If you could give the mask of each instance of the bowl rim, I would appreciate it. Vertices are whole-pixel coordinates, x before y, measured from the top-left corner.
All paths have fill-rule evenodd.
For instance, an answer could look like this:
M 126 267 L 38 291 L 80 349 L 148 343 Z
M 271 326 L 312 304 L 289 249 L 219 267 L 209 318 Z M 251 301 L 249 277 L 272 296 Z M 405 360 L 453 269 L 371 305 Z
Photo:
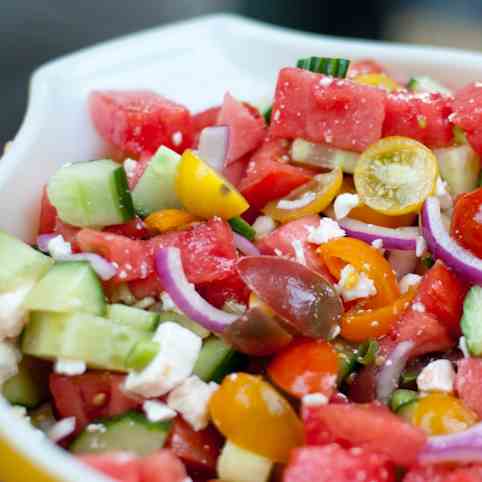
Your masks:
M 79 65 L 85 63 L 95 68 L 95 58 L 114 56 L 121 62 L 121 57 L 128 58 L 130 48 L 138 42 L 148 43 L 160 35 L 176 31 L 189 31 L 198 27 L 209 28 L 229 24 L 232 28 L 241 29 L 249 34 L 275 37 L 280 46 L 293 42 L 304 42 L 308 39 L 323 40 L 325 49 L 333 46 L 349 48 L 354 57 L 375 56 L 387 51 L 407 59 L 417 58 L 420 63 L 430 54 L 432 64 L 437 64 L 444 68 L 452 62 L 473 62 L 482 63 L 482 54 L 459 49 L 353 39 L 339 38 L 297 31 L 272 25 L 233 14 L 220 13 L 198 17 L 190 20 L 172 23 L 131 34 L 88 47 L 46 63 L 34 71 L 30 82 L 29 99 L 24 119 L 11 147 L 0 161 L 0 184 L 7 178 L 10 171 L 15 166 L 18 159 L 31 149 L 37 126 L 44 118 L 45 106 L 49 99 L 51 86 L 59 76 L 64 76 Z M 78 482 L 88 480 L 94 482 L 105 482 L 109 480 L 74 459 L 67 453 L 53 444 L 40 443 L 38 439 L 32 436 L 31 429 L 12 414 L 6 401 L 0 395 L 0 438 L 6 441 L 18 455 L 28 459 L 54 479 L 70 482 Z

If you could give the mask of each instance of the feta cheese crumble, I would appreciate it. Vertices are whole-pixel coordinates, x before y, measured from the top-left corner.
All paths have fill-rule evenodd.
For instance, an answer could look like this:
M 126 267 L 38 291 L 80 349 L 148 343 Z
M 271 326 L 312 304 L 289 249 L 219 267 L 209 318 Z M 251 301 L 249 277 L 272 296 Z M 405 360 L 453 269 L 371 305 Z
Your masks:
M 0 340 L 7 338 L 14 338 L 20 334 L 26 322 L 26 311 L 24 307 L 24 302 L 34 285 L 33 283 L 27 283 L 13 291 L 0 294 Z
M 316 197 L 316 193 L 309 191 L 304 193 L 301 197 L 293 200 L 281 199 L 277 204 L 277 208 L 281 209 L 292 210 L 299 209 L 304 207 L 308 205 L 314 201 Z
M 435 193 L 439 201 L 442 210 L 446 210 L 451 208 L 453 206 L 453 202 L 452 198 L 447 189 L 447 183 L 438 177 L 436 181 Z
M 48 430 L 47 435 L 50 440 L 54 442 L 58 442 L 71 434 L 75 431 L 76 419 L 75 417 L 69 417 L 61 420 L 57 422 Z
M 382 250 L 383 248 L 383 239 L 377 238 L 379 239 L 376 239 L 371 242 L 371 246 L 375 248 L 375 249 Z
M 414 273 L 408 273 L 400 280 L 399 284 L 401 293 L 403 294 L 407 293 L 412 286 L 414 286 L 418 285 L 421 281 L 422 277 L 421 276 Z
M 58 374 L 62 374 L 70 376 L 79 375 L 83 374 L 87 369 L 86 363 L 84 361 L 76 360 L 72 360 L 60 358 L 56 360 L 54 367 L 54 372 Z
M 57 258 L 65 256 L 71 255 L 72 253 L 71 243 L 65 241 L 62 235 L 58 235 L 51 239 L 49 241 L 47 245 L 48 252 L 50 253 L 53 258 Z
M 348 216 L 351 210 L 359 206 L 360 202 L 359 196 L 356 194 L 344 193 L 337 196 L 334 203 L 334 210 L 336 219 L 342 219 Z
M 424 304 L 420 302 L 414 302 L 412 306 L 413 311 L 420 312 L 418 313 L 422 313 L 426 312 L 426 308 Z
M 270 233 L 275 229 L 277 225 L 275 221 L 269 216 L 258 216 L 252 226 L 256 233 L 256 238 L 260 238 Z
M 312 393 L 310 394 L 304 395 L 302 399 L 302 404 L 305 406 L 315 407 L 324 405 L 328 404 L 328 398 L 324 395 L 321 393 Z
M 445 359 L 439 359 L 428 364 L 417 377 L 417 386 L 420 391 L 431 392 L 437 392 L 452 393 L 454 390 L 455 372 L 451 362 Z
M 352 265 L 348 264 L 342 269 L 339 282 L 335 287 L 345 301 L 349 301 L 360 298 L 363 298 L 375 295 L 377 291 L 373 281 L 364 273 L 359 273 Z
M 192 427 L 196 431 L 206 428 L 209 422 L 209 417 L 208 404 L 211 397 L 219 387 L 216 383 L 212 382 L 208 383 L 203 382 L 199 377 L 193 375 L 185 380 L 183 383 L 170 392 L 167 399 L 167 403 L 170 408 L 180 413 L 183 417 Z
M 0 342 L 0 387 L 11 377 L 17 374 L 18 370 L 18 364 L 21 359 L 21 354 L 20 352 L 13 343 L 5 341 Z
M 182 142 L 183 140 L 183 136 L 181 132 L 180 131 L 176 131 L 176 132 L 172 134 L 172 141 L 175 146 L 179 146 Z
M 424 253 L 426 251 L 427 247 L 425 239 L 421 236 L 417 236 L 416 239 L 416 257 L 421 257 Z
M 127 176 L 129 178 L 133 177 L 135 173 L 137 165 L 137 161 L 129 158 L 124 161 L 123 166 Z
M 304 250 L 302 243 L 298 238 L 297 240 L 295 240 L 291 243 L 295 253 L 295 258 L 297 262 L 303 265 L 306 265 L 306 262 Z
M 307 240 L 311 243 L 318 244 L 322 244 L 334 239 L 340 238 L 345 236 L 346 232 L 342 229 L 336 221 L 328 217 L 320 219 L 320 223 L 318 227 L 308 226 L 309 234 Z
M 125 381 L 124 386 L 125 390 L 132 392 L 147 398 L 153 398 L 162 396 L 184 381 L 191 374 L 200 352 L 202 341 L 201 337 L 173 322 L 167 321 L 159 325 L 159 326 L 152 340 L 160 343 L 159 352 L 151 362 L 143 370 L 130 372 Z
M 167 421 L 172 419 L 176 417 L 176 412 L 167 406 L 166 404 L 156 400 L 148 400 L 143 403 L 143 410 L 146 415 L 147 419 L 152 422 Z

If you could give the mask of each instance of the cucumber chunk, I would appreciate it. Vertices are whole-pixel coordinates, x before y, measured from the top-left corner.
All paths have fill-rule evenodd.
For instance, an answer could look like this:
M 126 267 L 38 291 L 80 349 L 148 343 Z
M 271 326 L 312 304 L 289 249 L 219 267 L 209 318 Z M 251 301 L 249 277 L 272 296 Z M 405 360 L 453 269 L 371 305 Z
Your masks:
M 48 196 L 51 203 L 55 206 L 62 221 L 77 226 L 105 226 L 124 223 L 135 216 L 131 195 L 128 189 L 127 178 L 123 167 L 111 160 L 99 160 L 68 165 L 58 170 L 50 180 L 48 186 Z
M 118 304 L 107 305 L 107 312 L 106 317 L 111 320 L 143 331 L 154 331 L 159 323 L 160 317 L 158 313 L 146 311 L 141 309 Z
M 467 344 L 470 354 L 474 356 L 482 356 L 482 287 L 478 286 L 472 286 L 465 298 L 463 308 L 463 315 L 461 321 L 461 328 Z
M 129 354 L 126 360 L 126 366 L 128 369 L 132 369 L 136 371 L 141 371 L 150 364 L 152 360 L 156 357 L 159 352 L 160 348 L 160 344 L 155 341 L 142 341 L 136 344 L 132 350 Z
M 146 456 L 162 448 L 165 442 L 171 427 L 171 422 L 150 422 L 143 414 L 136 412 L 128 412 L 119 416 L 98 420 L 94 422 L 96 430 L 89 429 L 88 425 L 84 430 L 72 443 L 69 448 L 71 452 L 76 454 L 95 453 L 100 453 L 120 451 L 125 451 L 130 452 L 139 456 Z
M 35 357 L 51 360 L 62 358 L 84 361 L 89 368 L 107 369 L 117 371 L 126 371 L 126 361 L 129 354 L 138 342 L 150 339 L 150 334 L 112 321 L 85 313 L 70 313 L 64 314 L 48 312 L 32 312 L 22 338 L 22 352 Z
M 468 144 L 463 145 L 433 150 L 439 164 L 441 177 L 447 182 L 450 193 L 454 196 L 474 190 L 478 186 L 478 182 L 480 169 L 479 157 Z
M 403 389 L 397 389 L 392 395 L 390 402 L 390 407 L 392 411 L 397 412 L 403 407 L 407 404 L 414 402 L 418 399 L 418 392 L 413 390 Z
M 243 356 L 222 340 L 214 336 L 207 339 L 204 343 L 193 370 L 193 374 L 196 375 L 205 382 L 213 381 L 220 383 L 225 376 L 239 368 L 244 360 Z
M 165 146 L 161 146 L 149 162 L 147 167 L 139 181 L 132 192 L 132 196 L 136 212 L 140 215 L 144 217 L 151 213 L 162 209 L 175 208 L 180 208 L 181 205 L 177 198 L 175 187 L 175 180 L 177 172 L 177 168 L 181 157 L 175 152 Z
M 2 388 L 2 394 L 12 405 L 21 405 L 30 408 L 34 408 L 38 406 L 49 398 L 49 393 L 48 382 L 50 370 L 50 364 L 28 356 L 24 356 L 19 365 L 17 374 L 12 377 L 5 382 Z
M 191 331 L 196 334 L 203 339 L 208 337 L 211 333 L 205 328 L 184 315 L 184 314 L 169 310 L 159 313 L 159 324 L 167 321 L 171 321 L 176 323 Z
M 104 315 L 106 311 L 106 303 L 101 283 L 89 262 L 83 261 L 57 262 L 51 269 L 30 292 L 25 302 L 26 308 L 33 311 L 71 312 L 80 311 L 97 315 Z
M 217 463 L 217 473 L 219 478 L 226 482 L 265 482 L 268 480 L 273 467 L 273 462 L 267 458 L 244 449 L 227 440 L 222 451 Z
M 33 283 L 37 281 L 47 272 L 54 262 L 53 259 L 32 248 L 25 243 L 1 231 L 0 232 L 0 292 L 14 291 L 18 287 Z
M 406 87 L 412 92 L 417 93 L 440 93 L 449 95 L 452 94 L 452 91 L 438 82 L 431 78 L 427 76 L 415 76 L 410 79 Z

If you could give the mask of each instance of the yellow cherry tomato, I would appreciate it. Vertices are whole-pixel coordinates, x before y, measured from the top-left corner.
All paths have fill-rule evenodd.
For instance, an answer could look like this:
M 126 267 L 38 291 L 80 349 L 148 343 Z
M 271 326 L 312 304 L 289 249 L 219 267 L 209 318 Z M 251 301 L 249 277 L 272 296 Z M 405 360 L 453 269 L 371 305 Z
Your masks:
M 401 88 L 396 81 L 391 78 L 383 73 L 369 73 L 365 74 L 361 74 L 355 77 L 353 81 L 360 84 L 373 86 L 381 88 L 389 92 L 392 92 L 400 89 Z
M 286 463 L 290 450 L 303 444 L 303 426 L 291 406 L 272 386 L 260 377 L 242 373 L 236 373 L 226 377 L 219 388 L 210 399 L 209 409 L 212 420 L 220 432 L 229 440 L 243 448 L 263 456 L 275 462 Z
M 150 214 L 144 221 L 144 222 L 149 229 L 161 233 L 183 227 L 199 219 L 186 211 L 175 209 L 164 209 Z
M 237 217 L 249 208 L 249 204 L 241 194 L 225 179 L 190 150 L 186 150 L 183 155 L 179 164 L 176 179 L 176 192 L 179 199 L 188 212 L 193 215 L 205 218 L 216 216 L 226 219 Z
M 367 223 L 390 228 L 394 228 L 412 226 L 415 220 L 417 215 L 413 213 L 397 216 L 390 216 L 380 213 L 361 203 L 360 205 L 352 209 L 349 214 L 349 217 Z M 356 191 L 352 176 L 344 176 L 342 187 L 339 193 L 346 193 L 344 192 L 355 193 Z
M 340 168 L 334 168 L 331 172 L 316 175 L 312 180 L 305 184 L 294 190 L 287 196 L 279 200 L 268 203 L 263 210 L 264 213 L 276 220 L 282 222 L 287 222 L 307 216 L 319 213 L 328 207 L 339 192 L 342 185 L 343 178 L 343 174 Z
M 432 151 L 419 142 L 405 137 L 396 136 L 384 138 L 372 145 L 362 153 L 355 168 L 354 179 L 356 190 L 360 197 L 362 202 L 374 210 L 389 216 L 397 216 L 418 211 L 427 197 L 433 193 L 438 172 L 438 165 L 437 160 Z
M 394 302 L 384 307 L 376 309 L 356 310 L 351 310 L 345 313 L 340 323 L 341 331 L 341 336 L 345 339 L 352 342 L 362 342 L 388 334 L 395 322 L 408 307 L 415 295 L 415 291 L 413 288 L 403 295 Z
M 414 403 L 409 412 L 409 419 L 412 424 L 422 429 L 429 435 L 442 435 L 464 431 L 477 422 L 477 416 L 470 410 L 463 405 L 461 401 L 453 396 L 441 393 L 433 393 L 419 399 Z
M 326 266 L 330 272 L 336 279 L 340 279 L 340 272 L 346 264 L 350 264 L 360 273 L 364 272 L 374 283 L 377 293 L 366 300 L 365 308 L 380 308 L 389 305 L 399 298 L 400 293 L 397 281 L 390 264 L 379 251 L 366 243 L 357 239 L 346 237 L 332 240 L 319 246 L 317 251 L 321 256 Z

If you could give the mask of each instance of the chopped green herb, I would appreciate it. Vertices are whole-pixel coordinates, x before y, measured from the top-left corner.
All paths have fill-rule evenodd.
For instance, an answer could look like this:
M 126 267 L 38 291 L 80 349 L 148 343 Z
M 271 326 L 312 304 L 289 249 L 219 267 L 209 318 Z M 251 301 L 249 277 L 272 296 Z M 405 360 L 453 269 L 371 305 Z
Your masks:
M 421 262 L 423 266 L 429 269 L 435 264 L 435 261 L 431 254 L 427 254 L 429 255 L 426 255 L 421 258 Z
M 263 116 L 267 125 L 270 125 L 271 121 L 272 109 L 272 104 L 263 114 Z
M 228 222 L 233 230 L 247 239 L 251 241 L 255 238 L 256 232 L 253 227 L 241 218 L 236 216 L 235 218 L 231 218 Z
M 369 365 L 375 363 L 376 358 L 379 349 L 379 345 L 376 341 L 372 340 L 368 340 L 359 346 L 357 350 L 356 359 L 357 362 L 363 365 Z

